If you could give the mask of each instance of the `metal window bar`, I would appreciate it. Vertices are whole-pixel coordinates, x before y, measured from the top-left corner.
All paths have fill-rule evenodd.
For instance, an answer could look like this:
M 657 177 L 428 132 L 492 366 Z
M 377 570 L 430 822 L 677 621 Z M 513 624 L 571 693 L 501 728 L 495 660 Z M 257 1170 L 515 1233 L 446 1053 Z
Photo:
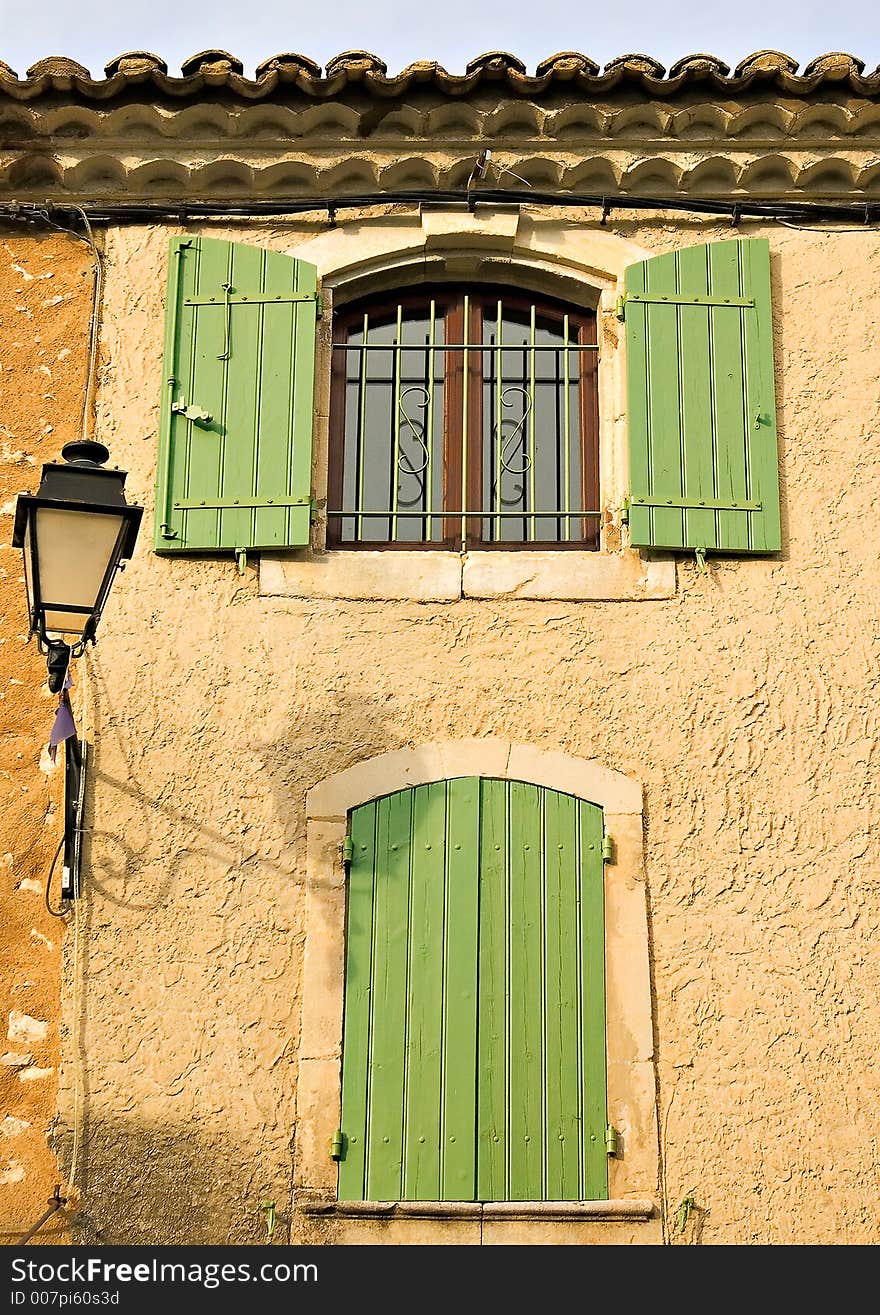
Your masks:
M 533 350 L 528 355 L 529 371 L 529 395 L 532 400 L 528 418 L 530 422 L 529 429 L 528 475 L 529 496 L 528 508 L 534 509 L 536 498 L 536 402 L 535 376 L 536 356 Z M 530 308 L 530 347 L 534 348 L 536 341 L 536 309 L 533 303 Z M 529 540 L 534 541 L 536 537 L 536 521 L 531 519 L 528 525 Z M 523 491 L 525 502 L 525 487 Z
M 391 472 L 391 486 L 393 510 L 390 537 L 391 541 L 396 541 L 398 536 L 398 508 L 402 473 L 401 466 L 400 427 L 402 400 L 402 369 L 403 359 L 402 354 L 396 353 L 394 359 L 394 368 L 395 382 L 392 407 L 394 434 L 394 448 Z M 396 326 L 396 343 L 402 346 L 403 306 L 398 304 Z
M 503 371 L 501 353 L 496 353 L 491 358 L 491 367 L 495 373 L 495 414 L 493 418 L 493 436 L 495 447 L 495 464 L 494 509 L 501 512 L 501 504 L 503 463 Z M 500 517 L 490 519 L 491 540 L 498 543 L 501 539 L 503 528 Z M 502 302 L 499 298 L 497 305 L 496 318 L 496 343 L 501 343 L 503 332 L 502 316 L 503 312 Z
M 357 510 L 359 514 L 357 524 L 357 537 L 360 541 L 363 537 L 363 521 L 361 513 L 364 505 L 365 455 L 366 431 L 366 398 L 368 382 L 365 369 L 363 365 L 359 375 L 359 412 L 356 449 L 357 453 Z M 365 312 L 363 320 L 363 330 L 364 346 L 367 346 L 369 327 L 369 314 Z
M 462 404 L 461 455 L 461 499 L 463 507 L 468 505 L 468 422 L 470 406 L 470 380 L 469 375 L 470 363 L 469 352 L 470 348 L 466 345 L 463 354 Z M 464 335 L 467 340 L 470 334 L 470 297 L 465 293 L 464 300 Z M 463 513 L 460 522 L 460 540 L 463 548 L 467 541 L 467 518 Z
M 537 344 L 537 306 L 533 303 L 529 309 L 528 342 L 503 343 L 503 300 L 496 302 L 495 341 L 470 342 L 471 298 L 464 295 L 464 343 L 437 342 L 436 301 L 429 303 L 427 342 L 404 343 L 403 304 L 396 306 L 394 343 L 370 342 L 370 311 L 364 312 L 361 343 L 334 343 L 334 350 L 361 354 L 363 363 L 357 373 L 358 411 L 355 447 L 356 475 L 356 507 L 327 513 L 328 517 L 353 518 L 357 541 L 364 541 L 364 522 L 378 517 L 388 520 L 391 542 L 399 542 L 400 522 L 408 514 L 421 519 L 423 540 L 433 541 L 434 520 L 459 519 L 462 544 L 467 543 L 468 518 L 487 520 L 483 536 L 495 544 L 503 541 L 503 520 L 512 518 L 522 522 L 522 541 L 537 542 L 537 521 L 544 517 L 557 520 L 556 536 L 572 542 L 572 520 L 601 517 L 600 510 L 571 508 L 571 353 L 598 352 L 598 343 L 569 342 L 570 322 L 567 312 L 562 319 L 562 342 Z M 461 510 L 434 507 L 436 459 L 434 426 L 435 386 L 434 353 L 462 351 L 461 474 Z M 562 506 L 537 511 L 536 353 L 549 351 L 562 356 L 561 381 L 557 376 L 556 475 L 557 498 L 562 474 Z M 494 485 L 482 509 L 468 509 L 471 384 L 470 377 L 471 351 L 490 360 L 489 372 L 483 364 L 482 383 L 494 384 L 494 414 L 482 441 L 489 443 L 489 466 L 494 465 Z M 392 411 L 390 507 L 366 508 L 365 472 L 368 456 L 367 399 L 370 386 L 390 386 Z M 523 506 L 514 511 L 503 507 L 502 477 L 506 468 L 504 418 L 506 398 L 503 352 L 521 353 L 520 383 L 507 385 L 522 392 L 527 409 L 521 420 L 519 451 L 524 480 L 520 490 Z M 423 476 L 416 512 L 402 513 L 400 482 L 406 473 Z M 365 363 L 369 352 L 390 352 L 393 364 L 390 378 L 369 378 Z M 406 379 L 400 352 L 424 353 L 423 386 Z M 409 459 L 404 470 L 401 421 L 410 432 L 408 436 L 424 449 L 425 465 L 418 470 Z M 417 423 L 402 405 L 408 390 L 423 392 L 422 417 Z M 559 386 L 562 390 L 562 426 L 559 417 Z
M 564 473 L 563 478 L 564 502 L 566 513 L 570 510 L 571 497 L 570 476 L 570 371 L 569 353 L 565 352 L 563 358 L 563 455 Z M 563 338 L 567 343 L 569 336 L 569 317 L 566 312 L 563 319 Z M 566 519 L 564 523 L 564 534 L 567 541 L 571 541 L 571 519 Z
M 434 374 L 432 353 L 435 343 L 436 303 L 432 298 L 429 310 L 429 335 L 428 352 L 425 358 L 425 371 L 428 395 L 426 409 L 427 460 L 425 474 L 425 506 L 430 506 L 433 495 L 434 451 Z M 433 522 L 430 512 L 426 519 L 425 535 L 428 541 L 432 541 L 433 533 Z

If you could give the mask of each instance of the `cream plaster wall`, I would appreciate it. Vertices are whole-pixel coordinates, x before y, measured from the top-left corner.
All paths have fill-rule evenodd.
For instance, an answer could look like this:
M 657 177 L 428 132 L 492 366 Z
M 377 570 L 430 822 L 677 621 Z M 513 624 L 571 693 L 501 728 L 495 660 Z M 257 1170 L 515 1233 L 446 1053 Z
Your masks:
M 62 1117 L 69 1122 L 73 1052 L 81 1053 L 85 1100 L 82 1241 L 257 1241 L 265 1237 L 259 1201 L 272 1198 L 289 1218 L 305 908 L 306 792 L 320 780 L 382 752 L 437 740 L 495 736 L 600 762 L 642 784 L 663 1184 L 671 1213 L 687 1192 L 698 1202 L 681 1242 L 871 1242 L 876 1240 L 880 1005 L 880 849 L 875 785 L 880 647 L 877 580 L 880 405 L 876 356 L 880 239 L 873 230 L 839 234 L 742 226 L 771 240 L 785 549 L 777 560 L 714 560 L 706 577 L 682 559 L 673 596 L 614 602 L 534 601 L 504 596 L 436 603 L 261 596 L 256 568 L 240 579 L 233 562 L 157 558 L 146 534 L 110 601 L 90 667 L 96 766 L 89 795 L 81 1026 L 62 1067 Z M 152 508 L 159 395 L 166 230 L 131 227 L 109 231 L 98 433 L 130 475 L 131 494 Z M 732 235 L 730 226 L 615 215 L 608 231 L 651 252 Z M 245 224 L 223 234 L 288 250 L 324 231 L 318 220 L 293 227 Z M 599 225 L 567 224 L 569 248 L 603 241 Z

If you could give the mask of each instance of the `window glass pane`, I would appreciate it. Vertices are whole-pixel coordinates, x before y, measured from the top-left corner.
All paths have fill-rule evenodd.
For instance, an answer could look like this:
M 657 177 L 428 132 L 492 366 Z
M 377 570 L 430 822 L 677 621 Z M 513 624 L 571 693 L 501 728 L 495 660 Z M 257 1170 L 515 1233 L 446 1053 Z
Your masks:
M 343 508 L 357 513 L 341 519 L 342 542 L 437 541 L 442 538 L 442 519 L 435 513 L 442 508 L 443 452 L 443 353 L 430 350 L 431 344 L 444 343 L 443 323 L 431 307 L 367 313 L 362 323 L 349 332 L 346 343 L 346 379 L 343 455 Z
M 350 318 L 346 339 L 334 349 L 345 353 L 344 415 L 335 419 L 341 474 L 341 517 L 333 523 L 340 543 L 443 543 L 463 511 L 476 513 L 467 521 L 476 542 L 488 545 L 568 542 L 597 544 L 597 520 L 577 513 L 595 509 L 594 467 L 596 438 L 592 379 L 596 360 L 580 348 L 585 315 L 505 292 L 442 290 L 370 307 Z M 461 308 L 473 306 L 467 333 Z M 471 473 L 462 481 L 462 459 Z
M 502 302 L 487 304 L 483 325 L 483 342 L 493 350 L 483 352 L 483 472 L 484 510 L 504 514 L 483 520 L 483 540 L 510 543 L 563 541 L 582 538 L 582 523 L 565 515 L 583 508 L 581 442 L 580 382 L 583 353 L 564 349 L 577 345 L 578 328 L 563 317 L 546 314 L 533 307 L 511 308 Z

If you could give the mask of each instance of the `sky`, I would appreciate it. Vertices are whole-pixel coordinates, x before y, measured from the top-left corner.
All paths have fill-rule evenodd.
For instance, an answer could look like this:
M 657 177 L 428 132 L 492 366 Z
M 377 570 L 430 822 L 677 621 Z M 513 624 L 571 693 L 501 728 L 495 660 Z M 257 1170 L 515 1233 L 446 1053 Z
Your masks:
M 880 63 L 880 11 L 875 0 L 850 0 L 844 5 L 821 0 L 736 0 L 722 8 L 692 0 L 608 0 L 592 7 L 579 0 L 415 0 L 405 4 L 398 0 L 285 0 L 153 0 L 148 4 L 120 0 L 42 0 L 32 8 L 18 0 L 0 0 L 0 57 L 23 77 L 29 65 L 48 54 L 64 54 L 79 61 L 99 77 L 110 58 L 132 49 L 148 49 L 166 59 L 171 74 L 179 74 L 181 60 L 206 48 L 223 48 L 240 57 L 249 76 L 261 60 L 284 51 L 302 52 L 322 64 L 345 49 L 367 49 L 383 58 L 391 75 L 417 59 L 435 59 L 452 72 L 462 72 L 469 59 L 490 49 L 506 49 L 521 57 L 531 72 L 540 60 L 563 49 L 578 50 L 602 64 L 622 53 L 640 52 L 652 55 L 667 66 L 683 55 L 700 51 L 713 53 L 733 66 L 746 55 L 761 48 L 781 49 L 803 63 L 826 51 L 843 50 L 863 58 L 869 73 Z M 23 12 L 39 15 L 33 24 L 21 21 Z

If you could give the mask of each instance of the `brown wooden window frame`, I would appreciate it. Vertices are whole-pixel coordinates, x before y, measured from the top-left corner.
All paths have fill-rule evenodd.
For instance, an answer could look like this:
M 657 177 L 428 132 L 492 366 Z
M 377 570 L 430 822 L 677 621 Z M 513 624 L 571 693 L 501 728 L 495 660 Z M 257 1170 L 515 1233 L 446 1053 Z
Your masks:
M 331 375 L 327 546 L 334 549 L 415 551 L 447 548 L 472 550 L 599 549 L 600 519 L 597 325 L 595 312 L 556 300 L 485 285 L 437 285 L 395 296 L 386 294 L 362 299 L 334 315 Z M 438 353 L 443 356 L 442 505 L 434 519 L 442 519 L 442 536 L 422 540 L 343 538 L 343 524 L 357 514 L 344 503 L 346 440 L 346 394 L 350 381 L 346 346 L 353 331 L 363 328 L 365 313 L 379 323 L 408 310 L 426 310 L 433 298 L 444 325 L 445 344 L 473 344 L 468 351 L 454 350 Z M 501 540 L 483 537 L 483 516 L 461 517 L 444 513 L 483 509 L 483 471 L 486 437 L 483 429 L 484 363 L 491 351 L 482 344 L 487 308 L 496 308 L 500 299 L 505 311 L 525 312 L 561 325 L 567 315 L 570 343 L 586 350 L 570 352 L 576 362 L 578 405 L 575 437 L 579 444 L 579 493 L 583 501 L 572 509 L 595 513 L 571 520 L 572 538 Z M 462 478 L 464 387 L 467 391 L 467 426 L 469 435 L 480 434 L 480 443 L 469 442 L 466 485 Z M 407 512 L 406 519 L 426 519 L 422 513 Z M 562 452 L 557 431 L 557 464 Z M 464 487 L 467 492 L 467 507 L 461 506 Z M 466 297 L 470 323 L 465 325 Z M 513 511 L 507 520 L 521 519 Z M 566 349 L 557 349 L 557 362 Z

